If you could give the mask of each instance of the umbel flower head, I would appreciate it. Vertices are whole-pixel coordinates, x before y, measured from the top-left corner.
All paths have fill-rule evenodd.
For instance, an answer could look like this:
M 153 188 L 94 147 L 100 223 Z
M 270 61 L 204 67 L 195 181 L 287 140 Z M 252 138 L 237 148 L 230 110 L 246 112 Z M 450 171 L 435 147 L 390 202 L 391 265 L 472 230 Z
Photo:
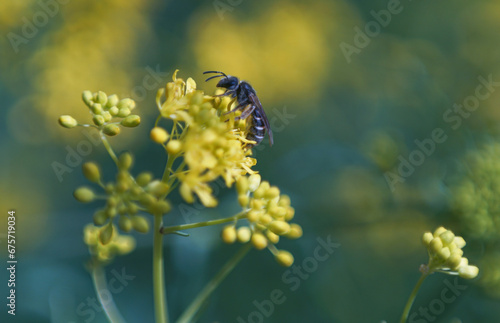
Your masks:
M 102 228 L 97 227 L 89 223 L 84 229 L 84 243 L 88 246 L 90 254 L 98 261 L 102 263 L 110 262 L 117 255 L 124 255 L 133 251 L 136 245 L 135 240 L 132 236 L 122 235 L 119 234 L 112 224 L 109 226 Z M 106 243 L 102 243 L 104 235 L 104 239 L 107 239 Z
M 185 167 L 172 174 L 180 180 L 180 194 L 187 203 L 194 203 L 194 194 L 199 198 L 202 204 L 208 207 L 213 207 L 217 205 L 217 201 L 213 196 L 209 183 L 220 177 L 224 179 L 226 186 L 230 187 L 238 178 L 248 173 L 256 173 L 250 168 L 256 164 L 256 160 L 250 157 L 252 151 L 244 147 L 246 140 L 243 130 L 234 127 L 234 122 L 226 122 L 221 109 L 227 109 L 228 100 L 221 100 L 216 104 L 214 97 L 205 95 L 202 91 L 196 90 L 196 83 L 190 78 L 186 81 L 176 77 L 177 71 L 173 74 L 173 81 L 168 83 L 165 88 L 159 90 L 156 99 L 158 108 L 162 117 L 173 122 L 172 130 L 170 134 L 161 128 L 155 127 L 151 133 L 152 140 L 163 145 L 170 158 L 182 157 Z M 161 100 L 164 94 L 165 99 Z
M 288 251 L 282 250 L 278 250 L 275 246 L 279 241 L 281 237 L 286 237 L 290 239 L 296 239 L 302 236 L 302 229 L 298 224 L 292 223 L 288 223 L 294 218 L 294 210 L 290 205 L 290 198 L 286 195 L 281 195 L 278 188 L 270 185 L 267 181 L 261 181 L 261 177 L 257 173 L 246 177 L 240 177 L 237 181 L 236 186 L 238 194 L 238 200 L 244 211 L 245 217 L 248 221 L 248 225 L 241 225 L 236 228 L 236 223 L 225 227 L 222 231 L 221 235 L 224 242 L 229 243 L 233 243 L 236 241 L 243 243 L 251 242 L 254 247 L 259 250 L 263 249 L 267 247 L 273 254 L 278 263 L 286 267 L 291 266 L 294 260 L 292 255 Z
M 468 264 L 468 259 L 463 256 L 463 251 L 462 249 L 466 244 L 465 240 L 459 236 L 455 236 L 452 231 L 448 230 L 443 227 L 439 227 L 433 233 L 429 232 L 424 233 L 422 240 L 428 251 L 429 257 L 429 261 L 428 265 L 422 265 L 420 270 L 424 273 L 427 274 L 437 271 L 453 275 L 458 275 L 463 278 L 468 279 L 474 278 L 478 275 L 479 271 L 478 267 Z

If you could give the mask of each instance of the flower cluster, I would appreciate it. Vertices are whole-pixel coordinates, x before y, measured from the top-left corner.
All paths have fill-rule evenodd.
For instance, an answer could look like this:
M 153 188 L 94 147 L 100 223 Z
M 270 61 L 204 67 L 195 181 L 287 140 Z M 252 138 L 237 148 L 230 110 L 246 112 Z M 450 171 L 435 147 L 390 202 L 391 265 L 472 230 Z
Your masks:
M 82 95 L 82 99 L 89 109 L 90 114 L 91 113 L 94 126 L 98 128 L 103 133 L 109 136 L 114 136 L 120 133 L 121 130 L 119 126 L 120 125 L 127 127 L 137 127 L 140 123 L 140 117 L 137 115 L 132 115 L 131 112 L 135 107 L 135 101 L 129 98 L 120 100 L 116 94 L 108 96 L 104 92 L 100 91 L 92 94 L 90 91 L 84 91 Z M 64 115 L 59 118 L 59 122 L 63 127 L 70 128 L 78 126 L 80 124 L 74 118 L 68 115 Z
M 237 227 L 236 229 L 236 224 L 226 226 L 222 231 L 222 238 L 225 243 L 233 243 L 236 241 L 243 243 L 251 242 L 254 247 L 259 250 L 268 247 L 280 264 L 287 267 L 292 265 L 294 260 L 292 255 L 288 251 L 276 249 L 275 244 L 277 244 L 282 236 L 292 239 L 298 238 L 302 236 L 302 228 L 297 224 L 288 222 L 294 218 L 294 210 L 290 205 L 290 198 L 286 195 L 281 195 L 278 188 L 270 185 L 267 181 L 261 181 L 261 177 L 257 173 L 246 177 L 240 177 L 237 181 L 236 186 L 238 194 L 238 201 L 244 210 L 243 217 L 247 219 L 250 224 Z
M 234 128 L 234 122 L 226 122 L 222 116 L 221 109 L 227 109 L 228 101 L 226 97 L 216 103 L 214 97 L 205 95 L 202 91 L 196 90 L 196 83 L 190 78 L 186 81 L 176 77 L 177 70 L 173 77 L 173 82 L 169 82 L 165 89 L 161 89 L 157 95 L 157 104 L 162 117 L 173 121 L 172 131 L 168 133 L 165 129 L 157 126 L 151 131 L 151 137 L 154 141 L 163 144 L 170 158 L 183 157 L 183 166 L 171 173 L 180 181 L 180 193 L 186 202 L 194 203 L 194 194 L 199 198 L 202 204 L 208 207 L 213 207 L 217 205 L 217 201 L 213 195 L 209 183 L 220 177 L 224 179 L 227 186 L 230 187 L 236 179 L 248 173 L 253 174 L 251 167 L 256 164 L 256 160 L 250 156 L 252 151 L 244 148 L 246 140 L 243 131 Z M 162 103 L 162 95 L 165 94 L 165 99 Z
M 461 278 L 470 279 L 474 278 L 478 275 L 479 271 L 478 267 L 468 264 L 468 259 L 463 256 L 463 251 L 462 249 L 466 244 L 465 240 L 459 236 L 455 236 L 452 231 L 448 230 L 443 227 L 439 227 L 433 233 L 429 232 L 424 233 L 423 238 L 423 243 L 427 248 L 429 256 L 429 264 L 422 267 L 421 270 L 426 273 L 431 273 L 435 271 L 443 272 L 449 274 L 458 274 Z
M 99 262 L 104 263 L 110 262 L 117 255 L 124 255 L 129 253 L 135 249 L 135 240 L 133 237 L 124 235 L 119 235 L 117 231 L 112 229 L 107 230 L 108 238 L 108 243 L 104 244 L 102 242 L 102 229 L 91 224 L 88 224 L 84 229 L 84 243 L 88 246 L 90 254 Z

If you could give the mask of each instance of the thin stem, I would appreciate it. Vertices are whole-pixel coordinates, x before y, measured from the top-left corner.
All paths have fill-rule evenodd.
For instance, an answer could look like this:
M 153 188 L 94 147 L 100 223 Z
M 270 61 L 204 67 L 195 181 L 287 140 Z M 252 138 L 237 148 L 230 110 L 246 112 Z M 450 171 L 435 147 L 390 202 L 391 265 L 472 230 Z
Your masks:
M 154 233 L 153 256 L 153 283 L 154 303 L 156 323 L 168 323 L 168 314 L 166 294 L 165 290 L 164 271 L 163 248 L 163 236 L 160 232 L 160 228 L 162 227 L 162 214 L 154 214 Z
M 173 164 L 176 158 L 176 156 L 169 154 L 168 153 L 167 161 L 161 181 L 164 183 L 166 183 L 169 181 Z
M 119 162 L 117 157 L 112 148 L 109 142 L 103 133 L 101 131 L 100 135 L 102 143 L 103 141 L 104 146 L 108 152 L 111 158 L 112 158 L 116 165 L 118 165 Z
M 160 229 L 160 233 L 163 234 L 169 234 L 173 232 L 178 231 L 189 229 L 202 227 L 220 224 L 238 220 L 238 219 L 245 218 L 247 215 L 247 211 L 245 211 L 232 216 L 227 218 L 223 218 L 219 219 L 200 222 L 188 224 L 179 225 L 175 226 L 163 227 Z
M 99 301 L 108 319 L 112 323 L 125 323 L 125 321 L 121 314 L 117 308 L 116 305 L 108 288 L 104 268 L 100 265 L 93 265 L 91 272 L 94 285 Z M 103 293 L 106 292 L 106 295 L 103 300 Z
M 250 243 L 247 243 L 230 259 L 212 279 L 200 292 L 188 307 L 177 321 L 177 323 L 187 323 L 194 322 L 193 318 L 199 310 L 201 306 L 205 303 L 208 298 L 219 285 L 244 257 L 252 247 Z
M 410 295 L 405 307 L 400 321 L 401 323 L 405 323 L 407 321 L 410 310 L 417 294 L 423 282 L 428 275 L 428 274 L 423 272 L 421 276 Z

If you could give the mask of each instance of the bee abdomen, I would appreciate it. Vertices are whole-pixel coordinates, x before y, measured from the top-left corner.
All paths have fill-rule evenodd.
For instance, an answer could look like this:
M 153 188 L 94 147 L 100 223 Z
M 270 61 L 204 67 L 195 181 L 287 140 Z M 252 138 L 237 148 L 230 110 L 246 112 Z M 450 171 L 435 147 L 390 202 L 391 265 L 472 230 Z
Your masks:
M 256 142 L 256 144 L 251 144 L 247 146 L 254 146 L 260 144 L 264 138 L 266 130 L 265 125 L 260 115 L 257 111 L 253 111 L 255 112 L 250 116 L 249 121 L 249 126 L 247 136 L 247 140 L 251 140 Z

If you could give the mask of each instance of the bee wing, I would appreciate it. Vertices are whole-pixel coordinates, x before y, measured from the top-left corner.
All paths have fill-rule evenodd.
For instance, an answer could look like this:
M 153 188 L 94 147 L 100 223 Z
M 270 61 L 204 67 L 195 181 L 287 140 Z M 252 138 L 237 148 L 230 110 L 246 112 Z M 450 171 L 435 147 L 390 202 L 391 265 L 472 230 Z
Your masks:
M 271 147 L 274 142 L 273 141 L 273 136 L 271 128 L 268 120 L 264 110 L 261 103 L 256 94 L 252 93 L 249 93 L 249 98 L 257 110 L 261 113 L 263 122 L 264 122 L 265 128 L 268 132 L 269 137 L 270 141 L 270 145 Z

